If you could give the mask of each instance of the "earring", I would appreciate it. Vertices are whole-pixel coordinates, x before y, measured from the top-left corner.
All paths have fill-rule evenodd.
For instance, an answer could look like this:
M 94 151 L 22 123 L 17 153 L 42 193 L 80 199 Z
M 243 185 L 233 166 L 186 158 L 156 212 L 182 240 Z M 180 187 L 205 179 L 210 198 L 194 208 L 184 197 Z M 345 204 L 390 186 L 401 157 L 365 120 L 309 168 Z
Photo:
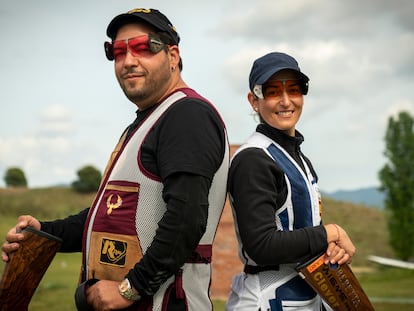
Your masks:
M 175 71 L 175 67 L 171 67 L 171 71 L 174 72 Z

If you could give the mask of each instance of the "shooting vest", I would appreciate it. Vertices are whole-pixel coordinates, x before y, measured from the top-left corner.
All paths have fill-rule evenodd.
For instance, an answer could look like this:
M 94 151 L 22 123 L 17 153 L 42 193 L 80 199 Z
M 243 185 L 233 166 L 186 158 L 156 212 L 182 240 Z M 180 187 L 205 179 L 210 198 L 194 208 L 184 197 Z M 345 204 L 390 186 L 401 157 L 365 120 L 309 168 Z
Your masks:
M 314 291 L 300 278 L 295 270 L 296 263 L 265 267 L 259 267 L 244 250 L 241 241 L 236 216 L 235 221 L 236 234 L 239 245 L 239 256 L 245 265 L 245 272 L 238 275 L 233 279 L 232 290 L 226 310 L 236 310 L 240 311 L 257 309 L 266 310 L 283 310 L 284 306 L 298 307 L 294 310 L 319 310 L 321 301 Z M 315 179 L 306 163 L 302 157 L 305 173 L 292 157 L 278 144 L 263 134 L 256 132 L 235 152 L 234 158 L 240 151 L 251 147 L 260 148 L 284 171 L 288 192 L 286 200 L 282 206 L 275 212 L 275 225 L 279 231 L 290 231 L 301 228 L 315 226 L 321 224 L 321 203 L 319 191 Z M 233 208 L 233 201 L 230 196 L 230 202 Z
M 167 109 L 179 100 L 190 96 L 195 97 L 199 96 L 195 92 L 189 89 L 183 89 L 173 93 L 153 110 L 125 143 L 121 140 L 114 152 L 108 165 L 98 193 L 90 210 L 85 228 L 84 239 L 84 247 L 83 280 L 91 278 L 122 281 L 125 276 L 144 255 L 154 238 L 158 224 L 166 210 L 166 205 L 162 198 L 163 186 L 158 176 L 151 175 L 141 166 L 139 153 L 143 142 L 149 132 Z M 152 310 L 161 310 L 164 298 L 170 290 L 174 289 L 178 298 L 192 297 L 186 302 L 190 310 L 204 310 L 211 305 L 208 294 L 211 277 L 211 260 L 212 244 L 225 201 L 229 153 L 227 148 L 221 165 L 213 179 L 209 194 L 209 210 L 207 228 L 198 246 L 177 275 L 170 277 L 160 288 L 153 297 Z

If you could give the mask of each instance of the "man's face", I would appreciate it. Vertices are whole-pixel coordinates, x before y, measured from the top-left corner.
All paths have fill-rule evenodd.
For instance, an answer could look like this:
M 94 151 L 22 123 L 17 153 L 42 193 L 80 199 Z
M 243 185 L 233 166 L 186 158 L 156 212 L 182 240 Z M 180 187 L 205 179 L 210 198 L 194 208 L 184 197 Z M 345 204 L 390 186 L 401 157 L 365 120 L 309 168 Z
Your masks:
M 164 50 L 154 54 L 147 50 L 140 53 L 131 53 L 129 46 L 127 52 L 120 56 L 115 58 L 115 73 L 119 83 L 126 96 L 142 110 L 146 109 L 155 104 L 164 96 L 171 83 L 171 73 L 168 55 Z M 115 40 L 125 40 L 147 35 L 155 32 L 150 27 L 142 24 L 126 24 L 119 29 Z

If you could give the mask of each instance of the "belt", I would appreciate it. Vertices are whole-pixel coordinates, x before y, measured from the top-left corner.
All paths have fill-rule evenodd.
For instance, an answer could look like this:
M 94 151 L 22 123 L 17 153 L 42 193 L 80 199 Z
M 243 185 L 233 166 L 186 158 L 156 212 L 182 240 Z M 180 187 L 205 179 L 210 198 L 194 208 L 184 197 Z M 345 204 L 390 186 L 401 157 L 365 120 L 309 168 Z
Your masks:
M 268 271 L 278 271 L 279 269 L 279 265 L 273 265 L 261 266 L 245 265 L 244 268 L 244 272 L 247 274 L 258 274 L 259 272 Z

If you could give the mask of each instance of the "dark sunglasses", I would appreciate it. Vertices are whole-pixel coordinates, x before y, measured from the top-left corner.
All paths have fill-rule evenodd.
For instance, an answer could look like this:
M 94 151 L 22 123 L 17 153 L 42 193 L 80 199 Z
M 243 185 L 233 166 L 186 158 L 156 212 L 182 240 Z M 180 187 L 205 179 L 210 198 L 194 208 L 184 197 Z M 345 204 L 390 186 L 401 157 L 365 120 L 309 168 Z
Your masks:
M 116 40 L 112 42 L 105 42 L 104 44 L 105 52 L 107 59 L 111 61 L 113 60 L 117 61 L 125 57 L 128 51 L 134 56 L 141 56 L 147 53 L 152 54 L 156 54 L 165 48 L 165 44 L 157 37 L 151 34 L 150 34 L 122 40 Z

